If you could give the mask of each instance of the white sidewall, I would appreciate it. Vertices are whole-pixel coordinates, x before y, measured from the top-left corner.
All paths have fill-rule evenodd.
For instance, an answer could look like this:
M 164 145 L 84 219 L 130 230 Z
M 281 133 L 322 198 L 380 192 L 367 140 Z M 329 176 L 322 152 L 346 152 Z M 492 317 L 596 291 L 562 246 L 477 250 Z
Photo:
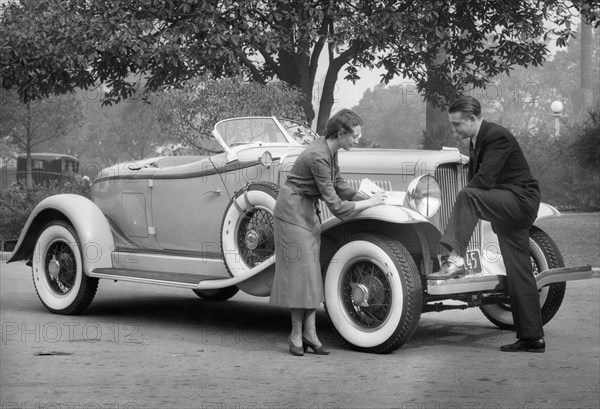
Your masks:
M 334 262 L 330 263 L 327 269 L 324 288 L 327 311 L 332 322 L 341 336 L 350 343 L 356 346 L 365 348 L 376 347 L 387 341 L 393 334 L 401 321 L 404 311 L 404 290 L 399 273 L 394 262 L 384 250 L 375 244 L 368 241 L 357 240 L 348 243 L 341 247 L 333 257 Z M 391 313 L 384 324 L 375 330 L 367 330 L 356 325 L 346 312 L 341 300 L 341 279 L 344 272 L 351 263 L 364 259 L 368 259 L 378 265 L 387 275 L 391 285 L 392 295 Z
M 234 204 L 230 204 L 224 219 L 221 235 L 222 235 L 222 249 L 224 260 L 234 278 L 235 277 L 250 270 L 250 267 L 242 260 L 237 243 L 237 234 L 243 215 Z M 249 207 L 244 196 L 246 193 L 248 201 L 253 207 L 266 210 L 272 214 L 276 203 L 276 199 L 267 193 L 259 190 L 251 190 L 238 196 L 235 200 L 241 209 L 245 210 Z
M 35 248 L 32 262 L 33 276 L 34 284 L 41 299 L 49 308 L 56 310 L 62 310 L 69 307 L 76 299 L 80 289 L 82 280 L 82 262 L 81 253 L 75 237 L 64 226 L 58 225 L 53 225 L 43 231 L 39 237 Z M 61 295 L 52 290 L 49 284 L 44 264 L 45 255 L 49 247 L 57 241 L 68 243 L 71 249 L 74 254 L 77 268 L 75 284 L 69 293 Z

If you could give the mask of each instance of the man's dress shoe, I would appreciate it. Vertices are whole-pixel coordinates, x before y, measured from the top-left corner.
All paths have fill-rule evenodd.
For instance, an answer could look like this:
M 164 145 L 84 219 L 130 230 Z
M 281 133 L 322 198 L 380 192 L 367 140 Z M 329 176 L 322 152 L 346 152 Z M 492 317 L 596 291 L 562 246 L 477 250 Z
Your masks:
M 545 343 L 544 338 L 536 338 L 532 339 L 521 339 L 512 344 L 507 344 L 500 347 L 501 350 L 507 352 L 534 352 L 541 353 L 545 352 Z
M 465 268 L 464 263 L 459 265 L 451 261 L 446 261 L 448 262 L 443 263 L 441 270 L 437 272 L 431 274 L 427 276 L 427 280 L 445 280 L 453 278 L 457 278 L 461 276 L 465 275 Z

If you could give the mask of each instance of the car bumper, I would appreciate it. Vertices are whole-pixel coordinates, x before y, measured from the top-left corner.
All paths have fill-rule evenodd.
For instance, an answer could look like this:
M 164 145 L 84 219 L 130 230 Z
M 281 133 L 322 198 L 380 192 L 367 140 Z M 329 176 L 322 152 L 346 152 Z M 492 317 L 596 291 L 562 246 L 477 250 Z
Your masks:
M 501 291 L 505 290 L 505 280 L 502 276 L 494 275 L 481 276 L 467 275 L 467 276 L 455 279 L 443 280 L 427 280 L 427 292 L 431 295 L 443 295 L 460 294 L 484 291 Z M 587 279 L 600 277 L 600 268 L 588 266 L 554 268 L 543 271 L 536 276 L 537 287 L 541 288 L 553 283 Z

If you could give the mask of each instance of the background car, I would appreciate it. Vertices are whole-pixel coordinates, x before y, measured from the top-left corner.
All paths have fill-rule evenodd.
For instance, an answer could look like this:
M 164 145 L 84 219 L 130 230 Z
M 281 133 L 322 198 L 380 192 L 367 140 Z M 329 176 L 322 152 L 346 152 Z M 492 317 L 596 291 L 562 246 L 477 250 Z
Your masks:
M 27 260 L 32 265 L 34 285 L 43 305 L 53 313 L 81 314 L 94 298 L 99 278 L 188 288 L 205 300 L 227 300 L 240 290 L 255 296 L 269 296 L 275 268 L 273 225 L 273 210 L 280 185 L 284 182 L 296 158 L 316 134 L 300 124 L 269 117 L 231 118 L 216 124 L 213 133 L 224 152 L 208 157 L 180 156 L 154 158 L 132 163 L 121 163 L 102 170 L 92 185 L 92 201 L 77 195 L 55 195 L 41 202 L 30 216 L 10 261 Z M 427 275 L 438 269 L 445 252 L 438 244 L 458 192 L 466 183 L 466 157 L 453 148 L 436 151 L 414 150 L 355 149 L 339 154 L 340 167 L 346 179 L 358 189 L 365 178 L 394 195 L 397 204 L 370 208 L 347 220 L 336 219 L 321 203 L 322 234 L 319 255 L 323 271 L 326 309 L 335 330 L 350 347 L 361 351 L 381 353 L 393 351 L 412 337 L 422 312 L 479 306 L 487 318 L 502 329 L 514 327 L 504 281 L 505 273 L 497 239 L 488 222 L 480 222 L 474 233 L 467 254 L 468 275 L 452 280 L 427 280 Z M 588 266 L 565 268 L 558 248 L 545 232 L 534 226 L 530 240 L 532 272 L 537 278 L 544 324 L 554 317 L 562 302 L 567 280 L 590 278 L 599 271 Z M 539 219 L 559 215 L 553 207 L 541 204 Z

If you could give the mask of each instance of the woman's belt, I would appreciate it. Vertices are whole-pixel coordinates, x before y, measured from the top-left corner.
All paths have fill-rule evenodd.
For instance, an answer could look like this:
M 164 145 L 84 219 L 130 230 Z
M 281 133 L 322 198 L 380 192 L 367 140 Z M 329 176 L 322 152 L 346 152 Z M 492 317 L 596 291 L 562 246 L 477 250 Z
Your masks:
M 311 197 L 301 192 L 299 192 L 295 189 L 293 185 L 286 182 L 285 183 L 286 187 L 287 186 L 296 194 L 304 199 L 312 201 L 318 218 L 320 223 L 322 224 L 321 215 L 320 217 L 321 212 L 319 208 L 319 198 L 317 197 Z

